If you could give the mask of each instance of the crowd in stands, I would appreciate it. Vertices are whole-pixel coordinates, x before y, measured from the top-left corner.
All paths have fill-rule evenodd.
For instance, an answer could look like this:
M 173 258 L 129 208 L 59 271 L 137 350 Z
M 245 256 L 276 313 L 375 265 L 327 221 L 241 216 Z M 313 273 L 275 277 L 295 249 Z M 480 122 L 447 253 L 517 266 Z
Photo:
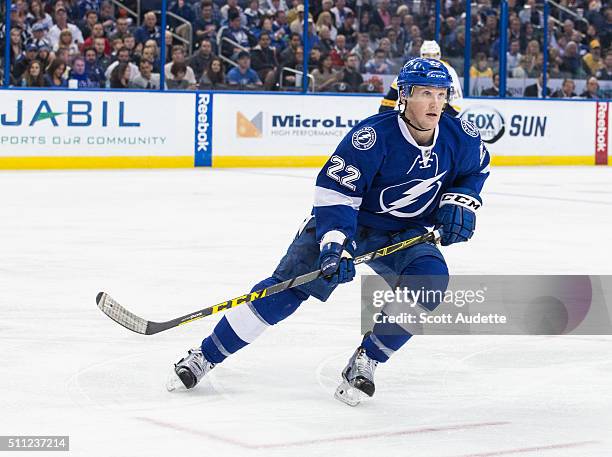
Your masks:
M 176 0 L 169 2 L 166 31 L 162 30 L 158 4 L 149 0 L 142 0 L 143 15 L 140 19 L 128 13 L 128 8 L 137 11 L 134 0 L 126 0 L 124 9 L 108 0 L 13 0 L 9 14 L 11 27 L 8 33 L 3 19 L 0 40 L 9 39 L 10 85 L 27 87 L 118 88 L 159 89 L 162 82 L 169 90 L 241 88 L 268 90 L 295 90 L 301 88 L 304 52 L 308 54 L 308 82 L 315 91 L 383 91 L 381 75 L 395 75 L 406 60 L 419 55 L 422 41 L 436 39 L 435 1 L 426 0 L 313 0 L 307 13 L 301 0 Z M 586 80 L 584 97 L 599 98 L 599 81 L 612 79 L 612 6 L 602 5 L 601 0 L 558 0 L 566 9 L 554 9 L 549 19 L 548 78 L 564 79 L 562 87 L 549 93 L 542 87 L 544 19 L 541 0 L 508 0 L 509 8 L 506 78 L 538 80 L 533 87 L 525 87 L 525 96 L 574 97 L 575 80 Z M 493 83 L 482 95 L 499 95 L 500 10 L 499 0 L 479 0 L 472 6 L 470 78 L 489 78 Z M 442 0 L 440 24 L 442 55 L 462 76 L 466 34 L 465 0 Z M 165 38 L 165 62 L 161 61 L 162 32 Z M 304 40 L 304 22 L 308 23 L 308 38 Z M 166 77 L 161 81 L 162 66 Z

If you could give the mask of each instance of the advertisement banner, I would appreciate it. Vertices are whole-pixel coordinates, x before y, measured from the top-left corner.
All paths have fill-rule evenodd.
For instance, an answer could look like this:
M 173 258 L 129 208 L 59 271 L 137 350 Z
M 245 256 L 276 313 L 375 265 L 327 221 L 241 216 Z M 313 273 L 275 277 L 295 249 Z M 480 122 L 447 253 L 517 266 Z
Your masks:
M 216 138 L 214 148 L 214 156 L 315 156 L 330 155 L 346 133 L 361 120 L 377 112 L 380 104 L 380 97 L 348 96 L 316 96 L 237 94 L 215 94 L 214 121 Z
M 2 104 L 0 108 L 0 159 L 11 157 L 104 157 L 114 156 L 129 157 L 154 156 L 191 156 L 193 164 L 195 114 L 193 93 L 176 94 L 94 91 L 17 91 L 2 91 Z
M 470 121 L 478 128 L 485 143 L 493 156 L 531 157 L 569 157 L 584 156 L 594 164 L 595 130 L 595 114 L 596 104 L 581 101 L 491 100 L 481 99 L 464 99 L 461 104 L 461 118 Z
M 303 96 L 248 94 L 215 94 L 215 107 L 214 111 L 216 138 L 214 148 L 215 166 L 319 166 L 334 150 L 341 139 L 357 122 L 377 112 L 380 101 L 380 97 L 348 96 Z M 597 118 L 597 104 L 583 101 L 566 101 L 475 99 L 463 99 L 461 118 L 474 123 L 479 130 L 493 158 L 493 165 L 587 165 L 595 163 L 596 140 L 601 148 L 602 128 L 597 123 L 602 124 L 601 107 Z M 607 126 L 609 119 L 607 115 L 603 121 Z

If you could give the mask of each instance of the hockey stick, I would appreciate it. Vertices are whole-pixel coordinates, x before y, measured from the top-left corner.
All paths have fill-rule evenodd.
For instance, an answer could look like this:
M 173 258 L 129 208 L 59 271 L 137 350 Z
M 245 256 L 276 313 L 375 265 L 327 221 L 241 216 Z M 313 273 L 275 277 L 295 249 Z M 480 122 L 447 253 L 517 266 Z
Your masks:
M 100 291 L 96 298 L 97 305 L 106 315 L 125 328 L 140 334 L 151 335 L 209 316 L 245 303 L 254 301 L 315 280 L 322 276 L 321 270 L 316 270 L 260 290 L 251 292 L 204 309 L 164 322 L 158 322 L 148 321 L 130 312 L 106 293 Z M 392 254 L 396 252 L 424 242 L 436 242 L 440 236 L 438 229 L 425 234 L 355 257 L 354 264 L 358 264 L 370 261 L 374 259 Z

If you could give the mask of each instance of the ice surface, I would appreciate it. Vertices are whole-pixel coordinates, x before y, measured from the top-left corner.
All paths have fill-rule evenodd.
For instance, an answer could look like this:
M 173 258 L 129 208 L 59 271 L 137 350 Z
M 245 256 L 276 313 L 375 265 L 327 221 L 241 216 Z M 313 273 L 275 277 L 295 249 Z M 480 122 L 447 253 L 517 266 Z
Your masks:
M 195 391 L 168 394 L 164 385 L 173 361 L 210 332 L 219 317 L 215 316 L 150 337 L 130 333 L 102 314 L 95 304 L 96 292 L 106 290 L 133 312 L 152 320 L 166 320 L 241 294 L 272 271 L 312 203 L 314 170 L 235 170 L 0 172 L 1 216 L 0 225 L 0 434 L 70 434 L 72 456 L 373 456 L 611 456 L 612 449 L 612 337 L 418 337 L 377 370 L 377 392 L 374 399 L 352 409 L 332 398 L 342 368 L 359 341 L 359 282 L 342 286 L 326 304 L 310 300 L 288 320 L 268 330 L 259 340 L 216 368 Z M 473 241 L 443 249 L 453 274 L 612 274 L 612 169 L 605 167 L 577 168 L 493 168 Z

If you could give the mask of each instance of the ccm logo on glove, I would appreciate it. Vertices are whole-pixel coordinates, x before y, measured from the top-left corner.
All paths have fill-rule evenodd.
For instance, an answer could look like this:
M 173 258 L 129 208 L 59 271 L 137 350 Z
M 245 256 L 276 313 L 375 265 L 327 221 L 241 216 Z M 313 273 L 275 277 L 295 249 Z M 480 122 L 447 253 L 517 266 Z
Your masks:
M 441 207 L 447 204 L 451 204 L 458 205 L 475 212 L 482 206 L 481 202 L 472 196 L 458 193 L 444 193 L 441 198 L 440 207 Z

